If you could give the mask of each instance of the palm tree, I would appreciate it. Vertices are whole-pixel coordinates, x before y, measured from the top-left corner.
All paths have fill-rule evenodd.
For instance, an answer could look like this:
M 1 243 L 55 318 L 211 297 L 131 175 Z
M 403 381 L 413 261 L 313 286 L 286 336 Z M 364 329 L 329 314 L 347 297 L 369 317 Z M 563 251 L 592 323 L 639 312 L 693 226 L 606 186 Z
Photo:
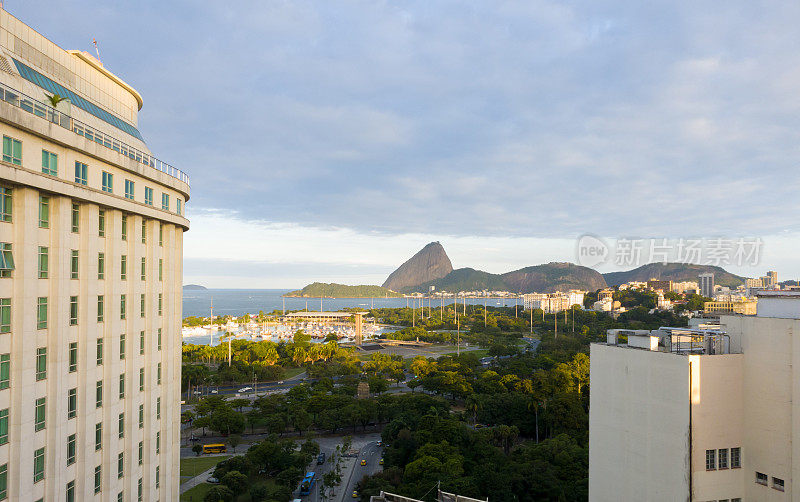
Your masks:
M 49 102 L 53 108 L 57 108 L 58 104 L 63 101 L 69 99 L 67 98 L 58 94 L 49 95 L 45 93 Z

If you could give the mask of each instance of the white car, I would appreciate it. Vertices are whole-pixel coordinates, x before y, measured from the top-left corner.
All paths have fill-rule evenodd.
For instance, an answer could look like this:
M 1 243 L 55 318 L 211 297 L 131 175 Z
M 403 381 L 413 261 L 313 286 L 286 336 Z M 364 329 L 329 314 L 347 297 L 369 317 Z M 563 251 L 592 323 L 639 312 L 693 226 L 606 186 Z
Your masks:
M 214 389 L 209 392 L 212 394 L 218 394 L 218 390 L 216 389 Z
M 249 392 L 253 390 L 253 388 L 251 387 L 244 387 L 240 389 L 239 388 L 238 392 L 241 393 Z

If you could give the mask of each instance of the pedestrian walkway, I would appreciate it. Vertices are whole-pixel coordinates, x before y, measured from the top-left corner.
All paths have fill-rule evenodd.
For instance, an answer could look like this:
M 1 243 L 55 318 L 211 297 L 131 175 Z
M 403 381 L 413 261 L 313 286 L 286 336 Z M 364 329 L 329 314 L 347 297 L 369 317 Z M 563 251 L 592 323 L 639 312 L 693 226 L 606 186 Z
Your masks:
M 190 479 L 180 485 L 180 495 L 200 484 L 206 481 L 207 478 L 211 476 L 216 468 L 216 466 L 214 466 L 209 469 Z

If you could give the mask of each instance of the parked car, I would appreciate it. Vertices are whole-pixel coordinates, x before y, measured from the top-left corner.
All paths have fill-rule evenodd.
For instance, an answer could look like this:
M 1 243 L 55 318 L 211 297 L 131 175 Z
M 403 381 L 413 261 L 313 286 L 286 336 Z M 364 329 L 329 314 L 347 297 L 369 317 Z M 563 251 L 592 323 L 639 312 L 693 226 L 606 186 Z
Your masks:
M 215 484 L 219 483 L 219 479 L 213 476 L 211 476 L 206 480 L 208 483 Z
M 218 394 L 218 390 L 216 389 L 214 389 L 209 392 L 212 394 Z
M 246 386 L 248 387 L 244 387 L 238 390 L 239 393 L 244 393 L 252 391 L 253 389 L 252 387 Z
M 317 459 L 317 463 L 318 465 L 322 465 L 325 461 L 326 457 L 326 453 L 322 452 L 318 455 Z

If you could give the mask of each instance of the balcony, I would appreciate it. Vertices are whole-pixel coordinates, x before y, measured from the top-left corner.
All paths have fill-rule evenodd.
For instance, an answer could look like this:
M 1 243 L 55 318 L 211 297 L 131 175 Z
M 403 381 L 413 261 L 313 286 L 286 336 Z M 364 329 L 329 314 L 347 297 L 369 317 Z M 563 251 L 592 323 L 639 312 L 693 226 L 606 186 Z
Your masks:
M 156 169 L 161 172 L 179 180 L 189 185 L 189 176 L 182 171 L 113 137 L 99 131 L 94 128 L 55 109 L 50 105 L 30 97 L 1 83 L 0 84 L 0 99 L 14 106 L 48 121 L 109 149 L 113 150 L 139 163 Z

